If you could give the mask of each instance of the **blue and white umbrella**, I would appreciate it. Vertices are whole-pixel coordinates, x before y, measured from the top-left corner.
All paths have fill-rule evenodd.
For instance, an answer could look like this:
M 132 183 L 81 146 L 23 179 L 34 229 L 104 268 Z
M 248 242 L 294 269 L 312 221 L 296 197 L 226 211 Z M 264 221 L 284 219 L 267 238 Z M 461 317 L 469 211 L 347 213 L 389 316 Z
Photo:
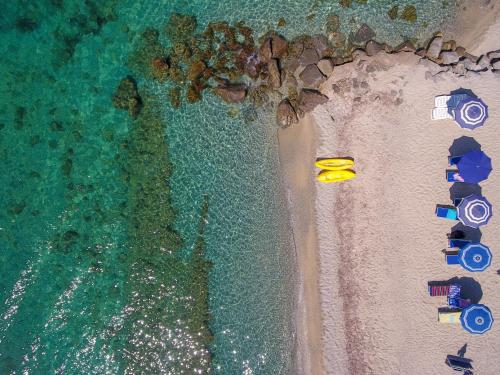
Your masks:
M 453 111 L 454 113 L 454 118 L 460 127 L 470 130 L 483 126 L 485 122 L 488 117 L 488 107 L 481 99 L 475 98 L 469 96 L 462 100 L 461 100 Z
M 480 243 L 470 243 L 461 248 L 460 249 L 458 254 L 459 260 L 460 265 L 465 269 L 471 272 L 479 272 L 483 271 L 491 265 L 492 257 L 491 252 L 488 247 Z
M 477 228 L 488 223 L 492 215 L 492 205 L 484 197 L 474 194 L 467 197 L 463 198 L 460 202 L 457 207 L 457 216 L 460 221 L 465 225 L 470 227 Z
M 479 304 L 473 304 L 462 310 L 460 320 L 464 329 L 469 332 L 475 334 L 482 334 L 491 329 L 494 320 L 490 310 L 485 305 Z

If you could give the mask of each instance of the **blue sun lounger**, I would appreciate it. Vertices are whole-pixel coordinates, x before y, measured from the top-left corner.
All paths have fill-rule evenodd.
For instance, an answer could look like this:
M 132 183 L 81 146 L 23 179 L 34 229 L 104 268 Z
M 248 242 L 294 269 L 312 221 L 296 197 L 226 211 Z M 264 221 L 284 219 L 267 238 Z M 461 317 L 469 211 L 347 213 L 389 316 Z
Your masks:
M 461 239 L 449 239 L 448 246 L 450 248 L 461 248 L 472 242 L 473 241 Z
M 456 265 L 460 264 L 459 261 L 459 259 L 458 252 L 449 252 L 451 253 L 446 253 L 445 256 L 446 264 L 451 265 Z
M 459 180 L 455 179 L 455 174 L 459 173 L 458 172 L 457 170 L 446 170 L 446 180 L 449 182 L 464 182 Z
M 457 215 L 457 211 L 455 208 L 443 207 L 437 206 L 436 209 L 436 216 L 442 218 L 452 220 L 458 220 Z

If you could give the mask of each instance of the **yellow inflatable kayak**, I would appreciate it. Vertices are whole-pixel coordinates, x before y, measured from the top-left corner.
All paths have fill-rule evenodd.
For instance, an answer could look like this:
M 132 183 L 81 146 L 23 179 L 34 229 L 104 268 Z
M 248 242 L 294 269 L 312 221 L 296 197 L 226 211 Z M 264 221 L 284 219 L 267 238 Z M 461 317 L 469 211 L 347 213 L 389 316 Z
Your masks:
M 349 169 L 353 167 L 354 163 L 355 162 L 351 159 L 347 158 L 331 158 L 327 159 L 318 160 L 315 162 L 315 166 L 321 169 L 330 170 L 338 170 Z
M 337 182 L 351 179 L 355 177 L 356 173 L 354 171 L 347 169 L 343 169 L 345 170 L 324 170 L 319 173 L 316 179 L 320 182 L 328 183 L 331 182 Z

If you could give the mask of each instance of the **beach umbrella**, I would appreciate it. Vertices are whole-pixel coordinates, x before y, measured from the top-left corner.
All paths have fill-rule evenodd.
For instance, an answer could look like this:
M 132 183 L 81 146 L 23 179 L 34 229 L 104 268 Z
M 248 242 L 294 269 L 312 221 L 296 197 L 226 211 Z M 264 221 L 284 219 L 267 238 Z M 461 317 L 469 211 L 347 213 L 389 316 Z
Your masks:
M 457 207 L 457 217 L 464 225 L 475 228 L 478 228 L 483 225 L 487 224 L 492 215 L 492 206 L 485 198 L 481 196 L 476 194 L 471 195 L 466 197 L 461 200 Z
M 484 123 L 488 117 L 488 107 L 481 99 L 475 98 L 469 96 L 460 101 L 454 110 L 454 118 L 460 127 L 471 130 L 484 125 Z
M 490 158 L 482 151 L 470 151 L 462 156 L 458 162 L 457 165 L 459 171 L 459 175 L 464 179 L 464 182 L 474 183 L 478 183 L 482 181 L 487 179 L 492 169 L 492 163 Z
M 491 265 L 492 255 L 488 247 L 480 243 L 470 243 L 460 249 L 458 254 L 459 260 L 460 265 L 465 269 L 472 272 L 479 272 L 483 271 Z
M 475 334 L 482 334 L 491 329 L 494 320 L 490 310 L 485 305 L 479 304 L 473 304 L 462 310 L 460 320 L 464 329 L 469 332 Z

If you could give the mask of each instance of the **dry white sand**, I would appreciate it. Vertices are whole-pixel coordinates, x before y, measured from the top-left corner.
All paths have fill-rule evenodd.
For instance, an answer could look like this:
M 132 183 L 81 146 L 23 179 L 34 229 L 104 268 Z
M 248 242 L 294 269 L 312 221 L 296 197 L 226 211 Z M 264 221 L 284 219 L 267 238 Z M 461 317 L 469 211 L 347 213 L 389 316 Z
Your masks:
M 299 260 L 299 273 L 301 281 L 301 302 L 298 320 L 298 339 L 302 354 L 299 359 L 302 373 L 321 374 L 441 374 L 454 373 L 444 363 L 447 354 L 455 354 L 467 342 L 466 357 L 471 358 L 478 375 L 500 374 L 500 323 L 496 322 L 485 335 L 473 335 L 464 331 L 460 325 L 445 325 L 437 322 L 437 308 L 446 304 L 446 299 L 427 295 L 427 282 L 450 279 L 455 276 L 472 278 L 480 283 L 483 293 L 480 303 L 486 304 L 500 321 L 500 297 L 497 292 L 500 281 L 500 248 L 496 248 L 500 232 L 498 213 L 482 231 L 482 242 L 490 246 L 494 256 L 492 266 L 483 273 L 470 273 L 457 266 L 446 266 L 442 252 L 454 222 L 436 218 L 434 212 L 436 204 L 450 204 L 450 185 L 445 179 L 449 149 L 455 139 L 471 135 L 493 159 L 494 169 L 488 181 L 481 184 L 482 192 L 499 211 L 500 204 L 500 152 L 500 75 L 489 72 L 462 78 L 450 73 L 437 73 L 434 67 L 419 62 L 419 58 L 410 53 L 395 55 L 380 54 L 375 58 L 366 58 L 338 68 L 322 89 L 331 99 L 295 126 L 280 133 L 280 151 L 291 196 L 292 218 Z M 430 121 L 430 113 L 436 96 L 459 88 L 471 89 L 490 106 L 490 117 L 484 127 L 471 132 L 461 129 L 450 120 Z M 356 179 L 338 184 L 318 184 L 314 182 L 315 169 L 311 168 L 316 157 L 351 156 L 355 158 Z M 319 271 L 319 298 L 313 290 L 318 281 L 313 275 Z M 317 344 L 318 330 L 322 327 L 322 347 Z M 319 251 L 319 267 L 314 251 L 316 240 Z M 316 234 L 311 228 L 311 220 L 315 220 Z M 309 203 L 315 199 L 315 214 Z M 317 312 L 317 305 L 321 303 L 321 318 Z M 310 149 L 317 144 L 315 152 Z

